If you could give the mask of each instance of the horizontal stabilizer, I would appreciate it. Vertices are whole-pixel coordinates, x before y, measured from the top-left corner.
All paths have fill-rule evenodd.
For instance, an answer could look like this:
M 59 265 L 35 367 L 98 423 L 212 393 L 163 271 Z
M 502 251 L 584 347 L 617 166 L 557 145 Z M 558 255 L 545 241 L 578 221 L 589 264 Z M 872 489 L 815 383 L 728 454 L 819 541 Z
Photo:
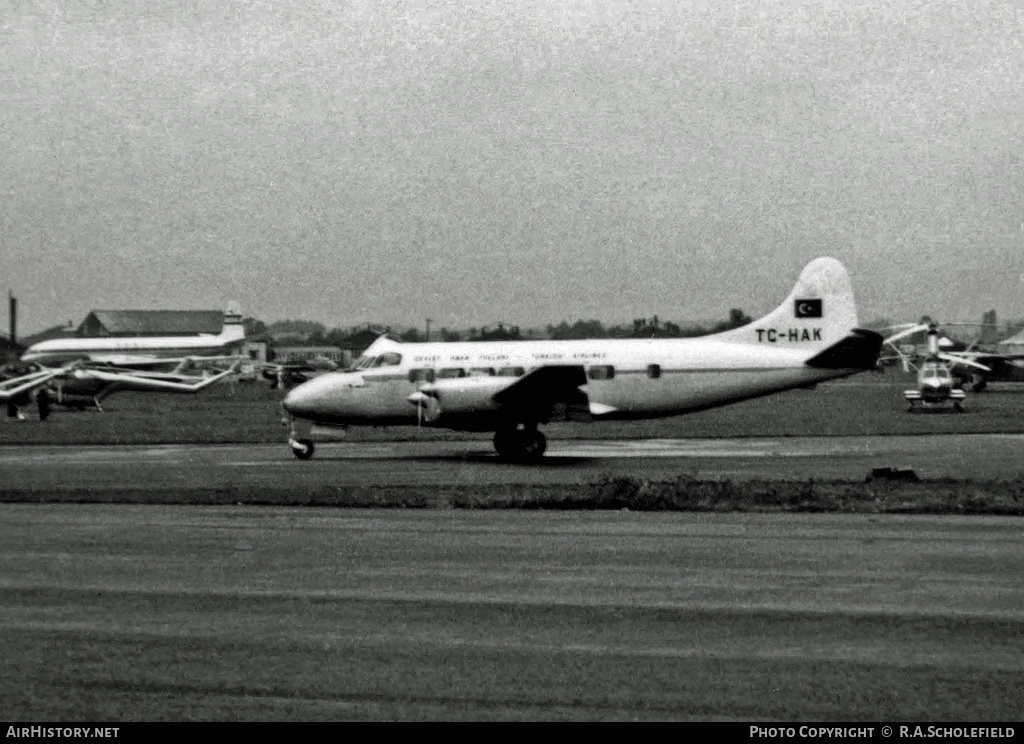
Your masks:
M 863 329 L 853 329 L 850 334 L 806 361 L 807 366 L 825 369 L 856 369 L 867 370 L 875 368 L 884 339 L 881 335 L 875 332 Z

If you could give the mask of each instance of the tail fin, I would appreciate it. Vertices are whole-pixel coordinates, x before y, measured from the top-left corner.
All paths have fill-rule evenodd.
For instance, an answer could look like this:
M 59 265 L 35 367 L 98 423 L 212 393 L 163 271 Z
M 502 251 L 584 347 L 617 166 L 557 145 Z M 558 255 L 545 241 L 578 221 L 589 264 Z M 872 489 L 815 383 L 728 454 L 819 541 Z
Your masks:
M 224 316 L 224 324 L 220 336 L 224 341 L 241 340 L 245 339 L 245 333 L 240 305 L 237 301 L 230 301 Z
M 707 337 L 710 340 L 761 345 L 772 348 L 792 348 L 815 353 L 837 343 L 848 335 L 857 325 L 857 316 L 852 287 L 847 272 L 841 263 L 833 258 L 823 257 L 814 260 L 805 267 L 787 299 L 773 311 L 762 318 L 744 326 Z

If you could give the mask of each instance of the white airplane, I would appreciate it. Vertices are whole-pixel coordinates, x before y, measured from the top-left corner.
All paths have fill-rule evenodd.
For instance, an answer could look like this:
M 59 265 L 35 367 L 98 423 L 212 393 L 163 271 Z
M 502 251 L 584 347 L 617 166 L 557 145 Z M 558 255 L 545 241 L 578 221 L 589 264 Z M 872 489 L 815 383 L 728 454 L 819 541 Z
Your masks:
M 114 392 L 130 390 L 154 392 L 195 393 L 238 372 L 241 360 L 238 354 L 246 336 L 238 303 L 231 303 L 224 317 L 223 330 L 218 334 L 200 334 L 189 336 L 106 337 L 58 339 L 37 343 L 27 349 L 12 373 L 6 368 L 0 371 L 0 403 L 8 403 L 8 416 L 19 416 L 17 408 L 26 405 L 34 399 L 39 408 L 41 420 L 47 418 L 50 402 L 78 408 L 90 403 L 102 411 L 101 401 Z M 228 368 L 215 367 L 211 370 L 191 372 L 186 368 L 222 362 L 235 362 Z M 165 373 L 152 370 L 174 367 Z
M 850 279 L 839 260 L 819 257 L 804 269 L 791 293 L 777 309 L 747 326 L 699 338 L 663 339 L 401 343 L 381 336 L 349 371 L 326 374 L 291 389 L 282 403 L 290 429 L 289 446 L 299 459 L 313 456 L 312 426 L 418 424 L 462 430 L 495 432 L 494 445 L 500 457 L 515 461 L 536 461 L 543 455 L 547 442 L 537 425 L 555 420 L 637 419 L 666 416 L 713 407 L 852 375 L 875 367 L 883 339 L 879 334 L 859 328 Z
M 104 337 L 55 339 L 37 343 L 27 349 L 21 356 L 21 361 L 51 367 L 78 361 L 125 366 L 145 366 L 169 361 L 173 364 L 178 358 L 225 355 L 238 351 L 245 339 L 241 313 L 237 303 L 231 303 L 224 317 L 224 324 L 220 334 L 200 334 L 185 336 Z

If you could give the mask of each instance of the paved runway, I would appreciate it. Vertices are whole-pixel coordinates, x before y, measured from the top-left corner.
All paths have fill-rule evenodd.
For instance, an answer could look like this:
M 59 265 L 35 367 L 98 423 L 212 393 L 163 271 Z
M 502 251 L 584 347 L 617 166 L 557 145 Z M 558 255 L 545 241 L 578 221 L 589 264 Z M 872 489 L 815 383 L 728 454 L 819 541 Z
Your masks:
M 81 447 L 34 445 L 0 447 L 0 474 L 5 488 L 36 492 L 50 489 L 91 491 L 128 487 L 140 491 L 154 488 L 293 487 L 297 490 L 327 483 L 339 486 L 464 486 L 591 482 L 604 474 L 656 477 L 686 474 L 699 478 L 861 480 L 875 467 L 913 468 L 921 479 L 1010 479 L 1024 475 L 1024 435 L 1018 434 L 963 435 L 621 440 L 553 440 L 542 463 L 532 466 L 503 463 L 495 456 L 489 442 L 323 443 L 311 461 L 296 460 L 285 444 L 241 445 L 181 445 L 114 447 Z
M 1024 611 L 1019 518 L 891 516 L 319 509 L 82 504 L 0 504 L 0 638 L 4 639 L 0 705 L 8 721 L 251 720 L 631 720 L 1018 721 L 1024 706 L 1024 651 L 1019 643 Z

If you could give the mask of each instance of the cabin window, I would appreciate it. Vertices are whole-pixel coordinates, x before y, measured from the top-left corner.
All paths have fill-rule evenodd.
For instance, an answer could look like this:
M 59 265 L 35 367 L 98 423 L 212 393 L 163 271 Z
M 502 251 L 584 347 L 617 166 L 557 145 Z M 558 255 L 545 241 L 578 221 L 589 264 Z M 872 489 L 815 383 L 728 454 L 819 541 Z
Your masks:
M 478 367 L 474 368 L 469 368 L 469 376 L 494 376 L 495 372 L 494 368 L 484 367 Z
M 524 375 L 525 371 L 523 367 L 511 366 L 500 368 L 497 372 L 497 376 L 501 376 L 520 377 Z
M 425 382 L 429 383 L 434 381 L 435 377 L 434 370 L 429 368 L 417 368 L 409 370 L 408 380 L 413 383 L 420 383 Z
M 436 376 L 439 379 L 461 378 L 466 376 L 466 370 L 462 368 L 443 368 L 437 371 Z
M 647 365 L 647 376 L 652 379 L 657 379 L 661 377 L 661 369 L 660 365 L 655 364 Z
M 590 380 L 610 380 L 614 378 L 614 367 L 610 365 L 597 365 L 589 367 L 588 376 Z

